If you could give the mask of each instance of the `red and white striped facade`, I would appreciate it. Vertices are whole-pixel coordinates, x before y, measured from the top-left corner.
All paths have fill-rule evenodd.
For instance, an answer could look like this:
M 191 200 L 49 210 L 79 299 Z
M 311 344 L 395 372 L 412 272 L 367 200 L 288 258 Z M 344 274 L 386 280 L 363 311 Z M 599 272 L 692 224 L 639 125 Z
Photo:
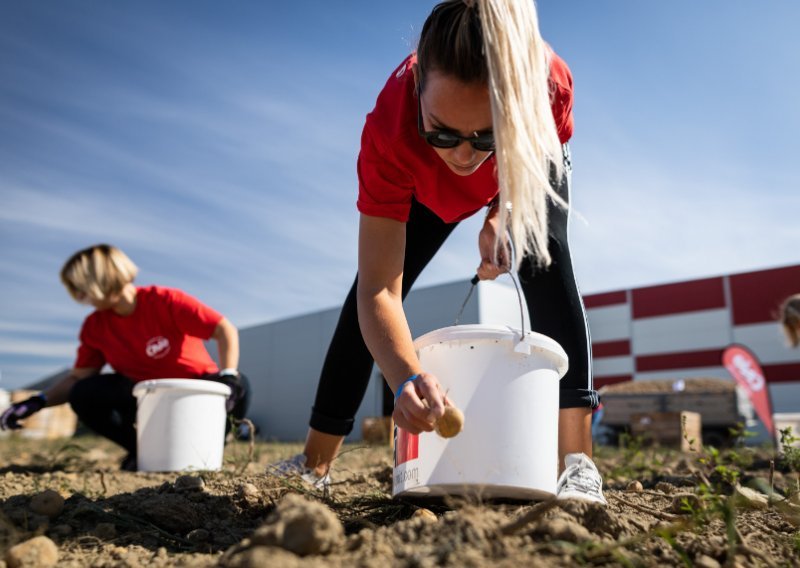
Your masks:
M 800 398 L 800 349 L 789 349 L 777 320 L 780 303 L 789 295 L 800 292 L 800 265 L 595 294 L 584 296 L 592 341 L 595 388 L 623 381 L 664 378 L 719 377 L 730 378 L 721 361 L 722 350 L 732 343 L 744 344 L 760 359 L 767 380 L 771 387 L 781 383 L 795 383 Z

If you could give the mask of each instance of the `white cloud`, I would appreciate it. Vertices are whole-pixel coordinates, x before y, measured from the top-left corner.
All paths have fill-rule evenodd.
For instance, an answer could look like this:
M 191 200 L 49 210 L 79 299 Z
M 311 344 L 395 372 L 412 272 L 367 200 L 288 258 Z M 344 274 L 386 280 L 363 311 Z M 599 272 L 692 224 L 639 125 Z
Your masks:
M 800 205 L 800 193 L 785 191 L 760 191 L 743 183 L 732 183 L 710 172 L 702 179 L 687 179 L 681 170 L 671 170 L 660 164 L 646 164 L 646 156 L 616 178 L 611 178 L 600 169 L 583 173 L 574 201 L 588 220 L 588 226 L 576 222 L 572 227 L 572 243 L 578 272 L 586 290 L 597 291 L 744 271 L 784 264 L 792 264 L 798 261 L 796 244 L 800 235 L 800 228 L 792 221 Z
M 0 320 L 0 335 L 10 332 L 24 334 L 44 334 L 73 335 L 77 335 L 77 331 L 73 326 L 49 322 L 35 322 L 15 320 L 17 321 Z
M 46 340 L 41 341 L 4 337 L 0 345 L 0 355 L 31 356 L 39 358 L 43 358 L 62 359 L 72 357 L 75 355 L 78 344 L 77 340 L 73 341 L 68 341 Z

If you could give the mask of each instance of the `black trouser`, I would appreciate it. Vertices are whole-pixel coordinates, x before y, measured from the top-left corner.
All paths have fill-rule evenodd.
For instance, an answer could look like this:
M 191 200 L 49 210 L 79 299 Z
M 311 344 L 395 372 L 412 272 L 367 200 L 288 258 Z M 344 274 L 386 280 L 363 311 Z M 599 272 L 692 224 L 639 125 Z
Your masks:
M 136 423 L 137 401 L 132 392 L 136 382 L 120 374 L 98 374 L 76 382 L 69 394 L 69 403 L 81 422 L 94 432 L 120 445 L 134 457 L 137 452 Z M 235 406 L 229 417 L 240 419 L 244 417 L 248 405 L 250 394 L 249 382 L 244 375 L 239 375 L 247 393 Z M 231 419 L 226 421 L 226 434 L 231 428 Z
M 569 356 L 569 370 L 560 383 L 560 408 L 591 407 L 597 406 L 597 395 L 593 388 L 589 334 L 582 300 L 576 284 L 568 246 L 568 211 L 552 204 L 549 208 L 549 250 L 553 263 L 548 268 L 538 268 L 532 258 L 524 258 L 517 274 L 527 303 L 532 329 L 558 341 Z M 358 281 L 357 277 L 346 299 L 323 366 L 309 425 L 316 430 L 333 435 L 348 435 L 352 430 L 355 416 L 368 387 L 374 361 L 362 337 L 358 321 L 356 292 Z M 431 211 L 414 199 L 406 229 L 406 244 L 403 273 L 402 298 L 406 297 L 416 279 L 457 225 L 445 223 Z M 565 174 L 555 189 L 565 201 L 569 202 L 569 175 Z M 564 156 L 569 168 L 568 156 Z
M 137 442 L 135 429 L 137 402 L 131 391 L 136 383 L 120 374 L 99 374 L 77 381 L 71 390 L 69 397 L 69 403 L 81 422 L 94 432 L 117 443 L 132 455 L 136 455 Z

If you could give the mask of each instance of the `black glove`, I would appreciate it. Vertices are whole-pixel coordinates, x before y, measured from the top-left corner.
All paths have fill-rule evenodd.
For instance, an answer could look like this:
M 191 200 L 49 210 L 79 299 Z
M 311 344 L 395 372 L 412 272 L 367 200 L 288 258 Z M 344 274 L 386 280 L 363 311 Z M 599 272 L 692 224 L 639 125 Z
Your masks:
M 230 387 L 231 391 L 231 395 L 226 399 L 226 412 L 229 414 L 234 413 L 234 409 L 246 398 L 247 391 L 241 376 L 238 372 L 234 373 L 227 371 L 225 374 L 217 373 L 207 376 L 209 380 L 222 383 Z M 238 419 L 243 416 L 237 416 Z
M 13 430 L 22 428 L 18 421 L 28 417 L 42 409 L 46 403 L 44 395 L 39 394 L 22 401 L 14 404 L 3 412 L 0 416 L 0 429 L 5 430 L 9 429 Z

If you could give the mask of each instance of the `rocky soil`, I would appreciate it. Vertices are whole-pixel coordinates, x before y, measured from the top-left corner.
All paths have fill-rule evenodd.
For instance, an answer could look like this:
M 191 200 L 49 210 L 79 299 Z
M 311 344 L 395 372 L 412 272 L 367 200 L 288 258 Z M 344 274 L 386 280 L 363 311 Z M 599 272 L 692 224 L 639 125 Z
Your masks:
M 797 473 L 768 451 L 702 449 L 692 454 L 644 448 L 632 441 L 625 449 L 601 448 L 596 457 L 606 482 L 607 507 L 578 502 L 488 503 L 477 500 L 405 501 L 391 499 L 391 452 L 387 446 L 348 446 L 336 465 L 334 483 L 329 496 L 309 489 L 298 481 L 264 476 L 265 464 L 297 453 L 298 445 L 232 443 L 227 447 L 224 471 L 187 474 L 130 473 L 117 470 L 122 453 L 111 444 L 88 436 L 54 443 L 14 438 L 0 438 L 0 568 L 47 566 L 71 567 L 256 566 L 528 566 L 800 566 L 800 508 Z

